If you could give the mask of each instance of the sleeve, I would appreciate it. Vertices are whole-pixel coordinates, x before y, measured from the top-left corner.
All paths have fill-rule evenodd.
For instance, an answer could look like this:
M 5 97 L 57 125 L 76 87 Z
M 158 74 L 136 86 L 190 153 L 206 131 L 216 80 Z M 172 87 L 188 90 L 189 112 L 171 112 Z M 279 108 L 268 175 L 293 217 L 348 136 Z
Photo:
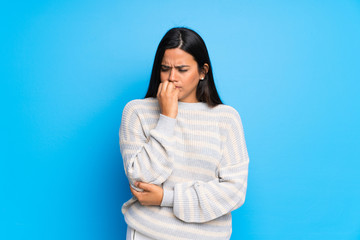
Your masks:
M 244 204 L 247 186 L 248 168 L 249 160 L 241 120 L 239 115 L 234 108 L 234 112 L 228 120 L 221 121 L 221 125 L 224 130 L 225 139 L 222 146 L 222 158 L 217 170 L 217 178 L 209 182 L 195 181 L 176 184 L 173 190 L 168 190 L 164 189 L 164 194 L 161 206 L 173 207 L 173 211 L 176 217 L 186 222 L 194 222 L 198 223 L 205 222 L 212 220 L 230 212 Z
M 130 101 L 124 108 L 119 133 L 120 150 L 123 160 L 125 172 L 131 186 L 140 191 L 142 191 L 134 186 L 134 182 L 137 181 L 145 182 L 160 185 L 169 177 L 172 172 L 173 166 L 173 146 L 175 142 L 174 139 L 174 131 L 176 120 L 161 114 L 155 128 L 149 131 L 149 137 L 146 137 L 139 112 L 139 105 L 133 104 Z M 142 119 L 146 121 L 146 117 Z

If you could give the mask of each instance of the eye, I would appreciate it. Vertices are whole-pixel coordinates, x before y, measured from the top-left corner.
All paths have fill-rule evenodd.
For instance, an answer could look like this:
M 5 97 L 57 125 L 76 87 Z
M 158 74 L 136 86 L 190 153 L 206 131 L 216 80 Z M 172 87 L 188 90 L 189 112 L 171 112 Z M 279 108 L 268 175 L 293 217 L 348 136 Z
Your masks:
M 161 67 L 161 72 L 165 72 L 169 70 L 169 68 L 165 67 Z
M 184 72 L 188 71 L 188 69 L 179 69 L 179 72 Z

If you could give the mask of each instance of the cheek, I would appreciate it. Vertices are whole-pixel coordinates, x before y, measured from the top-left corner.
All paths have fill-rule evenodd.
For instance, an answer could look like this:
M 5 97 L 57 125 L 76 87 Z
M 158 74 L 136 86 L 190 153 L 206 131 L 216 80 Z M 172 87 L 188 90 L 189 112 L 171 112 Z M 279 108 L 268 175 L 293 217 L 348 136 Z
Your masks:
M 162 82 L 166 81 L 166 77 L 164 73 L 160 73 L 160 78 L 161 82 Z
M 187 76 L 187 81 L 189 84 L 193 84 L 192 85 L 197 83 L 199 79 L 199 75 L 195 72 L 190 74 Z

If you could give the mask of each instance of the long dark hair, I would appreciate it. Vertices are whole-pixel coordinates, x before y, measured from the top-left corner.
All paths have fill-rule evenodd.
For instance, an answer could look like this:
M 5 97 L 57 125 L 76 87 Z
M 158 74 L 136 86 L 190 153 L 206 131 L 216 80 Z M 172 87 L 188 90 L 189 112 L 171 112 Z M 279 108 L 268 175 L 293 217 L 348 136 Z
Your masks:
M 219 96 L 215 86 L 209 55 L 204 41 L 196 32 L 190 29 L 181 27 L 177 27 L 169 30 L 164 36 L 160 42 L 156 52 L 153 66 L 149 86 L 145 98 L 150 97 L 157 98 L 157 92 L 160 82 L 160 73 L 161 63 L 166 49 L 170 49 L 179 48 L 193 56 L 198 66 L 200 72 L 206 62 L 210 66 L 204 80 L 199 81 L 196 92 L 196 96 L 198 101 L 207 103 L 211 108 L 219 104 L 223 104 Z

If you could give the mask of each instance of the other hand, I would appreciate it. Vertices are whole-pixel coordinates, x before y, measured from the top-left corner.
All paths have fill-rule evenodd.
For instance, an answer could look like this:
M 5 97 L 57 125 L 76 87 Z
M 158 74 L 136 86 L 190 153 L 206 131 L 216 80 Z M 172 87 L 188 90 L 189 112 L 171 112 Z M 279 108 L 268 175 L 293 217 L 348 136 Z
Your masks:
M 137 191 L 130 186 L 130 189 L 133 195 L 137 198 L 141 205 L 153 205 L 160 206 L 161 203 L 163 198 L 163 191 L 162 187 L 152 184 L 141 182 L 135 182 L 135 186 L 138 188 L 145 190 L 142 192 Z

